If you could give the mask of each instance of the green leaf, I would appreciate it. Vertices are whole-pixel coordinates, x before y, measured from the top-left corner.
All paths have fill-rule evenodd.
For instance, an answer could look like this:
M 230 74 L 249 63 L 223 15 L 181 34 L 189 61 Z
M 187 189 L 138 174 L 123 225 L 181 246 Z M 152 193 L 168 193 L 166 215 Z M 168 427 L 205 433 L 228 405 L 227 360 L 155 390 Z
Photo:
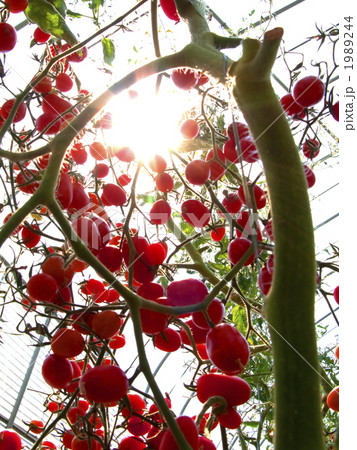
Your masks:
M 71 10 L 67 9 L 67 16 L 74 18 L 79 18 L 84 17 L 83 14 L 81 14 L 77 12 L 75 12 Z
M 62 16 L 64 19 L 66 16 L 67 12 L 67 8 L 66 4 L 64 0 L 48 0 L 57 10 Z
M 102 41 L 103 54 L 104 60 L 106 64 L 111 65 L 115 58 L 115 49 L 114 44 L 112 40 L 107 38 L 103 38 Z
M 237 304 L 234 308 L 233 306 L 232 315 L 232 320 L 242 334 L 244 335 L 246 332 L 248 325 L 246 313 L 246 309 L 238 305 Z
M 45 32 L 65 41 L 72 46 L 75 45 L 78 41 L 75 35 L 71 31 L 67 25 L 63 17 L 53 5 L 45 0 L 29 0 L 26 10 L 24 11 L 26 16 L 29 21 L 36 24 Z
M 98 11 L 100 6 L 103 6 L 104 2 L 104 0 L 92 0 L 90 6 L 91 9 L 95 11 Z
M 247 426 L 254 428 L 257 428 L 260 424 L 260 422 L 258 421 L 244 421 L 244 425 Z

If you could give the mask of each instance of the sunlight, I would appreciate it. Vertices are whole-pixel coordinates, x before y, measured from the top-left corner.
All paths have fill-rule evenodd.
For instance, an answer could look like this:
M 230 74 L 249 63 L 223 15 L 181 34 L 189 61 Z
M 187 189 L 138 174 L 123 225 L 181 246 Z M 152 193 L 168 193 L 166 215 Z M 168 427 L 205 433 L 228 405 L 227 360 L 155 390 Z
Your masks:
M 185 95 L 181 95 L 176 91 L 162 91 L 159 96 L 155 96 L 151 89 L 143 89 L 139 90 L 125 92 L 111 102 L 108 108 L 111 111 L 113 120 L 113 128 L 107 132 L 109 145 L 128 146 L 132 148 L 138 158 L 142 158 L 145 162 L 154 154 L 164 154 L 168 152 L 168 148 L 176 148 L 182 139 L 179 129 L 179 125 L 184 117 L 184 113 L 187 109 L 187 100 Z

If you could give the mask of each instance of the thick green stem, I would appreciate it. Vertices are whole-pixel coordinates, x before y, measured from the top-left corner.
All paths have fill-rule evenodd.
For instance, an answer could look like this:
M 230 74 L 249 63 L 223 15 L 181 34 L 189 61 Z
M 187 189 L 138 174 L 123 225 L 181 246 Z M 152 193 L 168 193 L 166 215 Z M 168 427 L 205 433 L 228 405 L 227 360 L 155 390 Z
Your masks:
M 245 118 L 256 143 L 264 167 L 268 188 L 274 225 L 275 247 L 275 260 L 273 286 L 266 300 L 266 317 L 269 324 L 273 347 L 275 382 L 275 450 L 321 450 L 325 448 L 322 431 L 319 369 L 314 321 L 315 279 L 316 275 L 313 228 L 306 182 L 298 152 L 285 115 L 270 82 L 270 73 L 283 32 L 280 27 L 267 33 L 262 44 L 254 40 L 245 40 L 243 57 L 231 67 L 230 73 L 235 79 L 233 94 Z

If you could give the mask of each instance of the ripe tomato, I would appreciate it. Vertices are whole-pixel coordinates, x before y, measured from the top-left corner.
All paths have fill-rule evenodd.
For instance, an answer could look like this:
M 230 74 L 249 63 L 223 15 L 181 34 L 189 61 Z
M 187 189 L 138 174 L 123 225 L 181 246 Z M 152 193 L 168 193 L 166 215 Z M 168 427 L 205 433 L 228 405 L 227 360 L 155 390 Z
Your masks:
M 239 212 L 242 206 L 242 202 L 237 192 L 230 192 L 232 193 L 228 193 L 224 198 L 223 197 L 222 204 L 225 208 L 230 214 L 235 214 Z
M 158 312 L 143 308 L 140 308 L 140 312 L 141 324 L 143 333 L 149 334 L 150 335 L 154 335 L 159 333 L 163 331 L 168 326 L 168 322 L 169 316 L 164 313 Z M 164 297 L 160 297 L 153 300 L 157 303 L 162 304 L 167 304 L 167 299 Z
M 305 115 L 305 113 L 304 108 L 295 101 L 293 96 L 291 96 L 293 95 L 289 93 L 280 98 L 280 102 L 285 112 L 288 116 L 294 118 L 292 119 L 300 118 L 302 119 Z
M 189 90 L 193 88 L 197 83 L 198 79 L 198 74 L 195 70 L 188 68 L 179 68 L 173 70 L 171 76 L 171 78 L 174 84 L 179 88 L 183 90 Z
M 146 404 L 145 400 L 139 395 L 130 393 L 126 395 L 130 405 L 130 407 L 126 406 L 121 410 L 121 413 L 125 418 L 130 416 L 135 413 L 135 414 L 140 415 L 143 413 L 146 408 Z
M 206 342 L 206 347 L 208 355 L 213 364 L 223 372 L 227 374 L 234 375 L 241 373 L 244 369 L 248 361 L 250 355 L 250 351 L 248 343 L 244 337 L 235 326 L 226 323 L 222 323 L 215 326 L 207 333 Z
M 164 158 L 160 155 L 156 154 L 149 160 L 148 164 L 151 170 L 158 173 L 162 172 L 167 168 L 167 164 Z
M 214 326 L 221 322 L 224 316 L 225 312 L 225 308 L 222 302 L 218 298 L 214 298 L 206 310 L 206 312 L 210 320 L 211 324 L 207 320 L 203 312 L 197 311 L 192 313 L 192 319 L 194 324 L 200 328 L 209 329 L 212 323 Z
M 74 393 L 78 387 L 79 382 L 78 380 L 82 373 L 82 370 L 80 366 L 76 361 L 72 360 L 70 360 L 70 362 L 73 372 L 72 380 L 71 381 L 65 388 L 66 392 L 69 393 Z
M 196 345 L 204 344 L 206 342 L 206 338 L 208 331 L 208 329 L 206 329 L 196 326 L 192 319 L 190 319 L 186 321 L 186 325 L 188 325 L 190 329 L 193 339 Z M 193 346 L 188 335 L 185 329 L 183 327 L 180 329 L 180 333 L 182 341 L 185 345 Z
M 196 344 L 196 346 L 198 354 L 203 361 L 207 361 L 209 360 L 209 356 L 208 356 L 206 347 L 205 343 L 199 343 L 201 344 Z
M 265 207 L 267 201 L 266 194 L 262 188 L 255 184 L 253 188 L 253 194 L 257 209 L 261 209 Z M 238 193 L 239 197 L 243 203 L 249 207 L 251 207 L 250 202 L 250 198 L 248 201 L 246 200 L 243 185 L 240 185 L 238 189 Z
M 88 400 L 93 402 L 104 403 L 118 402 L 127 394 L 129 383 L 126 374 L 118 366 L 110 365 L 100 365 L 87 370 L 82 376 L 79 382 L 79 388 L 82 395 Z
M 29 424 L 29 428 L 32 433 L 37 434 L 41 434 L 43 430 L 44 426 L 44 422 L 40 420 L 31 420 Z
M 131 178 L 130 176 L 126 174 L 123 174 L 118 177 L 118 182 L 119 182 L 122 187 L 123 185 L 123 187 L 127 185 L 131 182 Z
M 171 216 L 171 208 L 169 204 L 164 200 L 157 200 L 153 205 L 149 213 L 150 219 L 150 221 L 154 224 L 159 225 L 164 224 L 168 222 Z
M 255 145 L 255 143 L 252 137 L 248 136 L 241 139 L 240 138 L 240 143 L 242 154 L 242 159 L 247 162 L 249 163 L 253 163 L 259 160 L 260 159 L 258 151 Z
M 120 249 L 114 246 L 107 245 L 100 249 L 96 255 L 96 256 L 107 268 L 109 270 L 113 273 L 119 270 L 122 264 L 123 257 Z
M 273 274 L 274 266 L 274 253 L 272 253 L 269 257 L 267 261 L 266 266 L 268 270 L 271 274 Z
M 33 86 L 33 90 L 36 92 L 43 94 L 49 93 L 52 89 L 52 81 L 50 77 L 45 76 L 45 77 L 40 80 L 37 84 Z
M 233 163 L 237 163 L 239 161 L 238 156 L 238 152 L 236 146 L 236 144 L 234 138 L 226 141 L 223 146 L 223 151 L 225 158 L 229 161 Z
M 200 280 L 192 278 L 187 278 L 189 279 L 185 279 L 171 282 L 167 287 L 166 294 L 167 294 L 168 304 L 171 306 L 183 306 L 200 303 L 206 298 L 208 294 L 208 290 L 206 285 Z
M 119 349 L 125 346 L 126 342 L 125 336 L 123 335 L 117 334 L 111 338 L 108 345 L 112 349 Z
M 154 243 L 149 245 L 146 249 L 142 257 L 148 264 L 154 266 L 162 264 L 165 260 L 167 253 L 166 249 L 164 248 L 160 242 L 156 243 Z
M 217 242 L 221 241 L 225 235 L 225 227 L 217 227 L 216 229 L 211 231 L 211 236 L 212 240 L 216 241 Z
M 9 430 L 4 430 L 0 432 L 0 450 L 21 450 L 22 446 L 22 442 L 20 437 L 15 431 Z
M 227 251 L 229 259 L 232 264 L 237 264 L 245 254 L 250 247 L 252 246 L 252 242 L 248 239 L 244 238 L 235 238 L 229 243 Z M 255 258 L 253 253 L 246 261 L 243 265 L 247 266 L 253 263 Z
M 162 10 L 166 16 L 170 19 L 176 21 L 174 22 L 179 22 L 180 18 L 177 12 L 176 6 L 174 0 L 160 0 L 160 3 Z
M 62 170 L 59 179 L 55 194 L 58 201 L 63 209 L 67 209 L 71 205 L 73 198 L 73 186 L 70 175 Z
M 272 273 L 269 271 L 267 266 L 265 266 L 259 271 L 258 276 L 258 285 L 260 289 L 264 295 L 268 295 L 272 282 Z
M 180 333 L 173 329 L 168 327 L 166 328 L 158 334 L 155 335 L 153 339 L 155 347 L 163 351 L 168 352 L 174 352 L 178 350 L 181 346 L 182 342 Z
M 338 344 L 335 350 L 335 356 L 339 361 L 339 346 Z
M 325 86 L 321 79 L 317 77 L 313 76 L 307 76 L 297 81 L 293 88 L 293 96 L 296 102 L 301 106 L 305 108 L 312 106 L 316 104 L 321 101 L 324 95 L 325 90 Z
M 17 40 L 17 34 L 15 28 L 11 25 L 5 22 L 0 22 L 0 52 L 5 53 L 9 52 L 10 51 L 15 47 Z
M 138 295 L 146 299 L 153 300 L 164 296 L 164 290 L 163 286 L 157 283 L 153 283 L 152 282 L 148 283 L 145 283 L 138 287 L 137 292 Z
M 210 170 L 210 165 L 206 161 L 199 159 L 192 161 L 188 163 L 185 169 L 185 175 L 187 179 L 191 184 L 198 185 L 203 185 L 209 180 L 211 171 Z
M 67 92 L 71 90 L 73 86 L 73 79 L 67 74 L 63 72 L 58 74 L 55 80 L 55 84 L 57 89 L 62 92 Z
M 26 9 L 28 4 L 28 0 L 5 0 L 6 3 L 9 9 L 10 13 L 18 13 L 22 12 Z
M 135 436 L 142 436 L 146 434 L 147 434 L 151 427 L 151 425 L 146 421 L 140 417 L 134 416 L 129 418 L 127 425 L 127 429 L 129 433 Z
M 175 419 L 179 427 L 182 431 L 188 443 L 192 448 L 192 450 L 199 450 L 199 437 L 197 427 L 194 421 L 191 417 L 185 416 L 180 416 Z M 178 446 L 174 437 L 170 429 L 167 429 L 164 433 L 160 445 L 160 450 L 179 450 L 179 446 Z
M 42 365 L 42 375 L 46 383 L 55 389 L 62 389 L 66 387 L 72 381 L 73 377 L 73 371 L 71 363 L 69 360 L 61 356 L 53 354 L 49 354 L 45 359 Z
M 25 118 L 27 110 L 27 108 L 24 102 L 21 102 L 19 106 L 18 106 L 15 114 L 12 120 L 13 124 L 21 121 Z M 6 101 L 5 101 L 1 108 L 0 113 L 2 119 L 6 120 L 8 117 L 15 103 L 15 99 L 11 99 Z M 1 22 L 0 25 L 4 25 Z
M 228 407 L 225 413 L 224 413 L 217 415 L 217 418 L 220 425 L 226 428 L 231 429 L 237 429 L 241 425 L 242 421 L 240 414 L 238 413 L 236 409 L 232 407 Z
M 211 216 L 209 209 L 202 203 L 198 200 L 194 199 L 190 199 L 183 202 L 181 206 L 181 211 L 183 219 L 188 223 L 194 227 L 203 228 L 209 223 Z
M 48 113 L 55 114 L 57 117 L 69 109 L 72 108 L 72 104 L 70 102 L 56 94 L 50 93 L 49 93 L 43 96 L 42 106 L 42 109 L 44 113 Z
M 65 261 L 63 257 L 59 254 L 53 253 L 47 257 L 45 261 L 42 263 L 41 268 L 42 272 L 52 276 L 56 281 L 58 286 L 63 287 L 68 286 L 72 279 L 74 275 L 74 269 L 72 263 L 68 265 L 65 265 Z
M 331 110 L 331 114 L 333 118 L 337 121 L 339 121 L 339 101 L 336 102 L 336 103 L 332 105 Z
M 89 147 L 89 151 L 91 155 L 94 159 L 98 161 L 103 160 L 107 158 L 107 148 L 100 142 L 96 142 L 95 140 Z
M 135 252 L 134 256 L 134 260 L 142 255 L 145 251 L 149 244 L 146 238 L 142 236 L 136 235 L 132 237 L 132 242 L 135 248 Z M 124 240 L 122 248 L 124 261 L 127 266 L 130 264 L 130 249 L 127 240 Z
M 70 152 L 70 154 L 75 163 L 80 164 L 84 164 L 86 161 L 88 156 L 86 150 L 82 144 L 81 143 L 77 143 L 76 145 L 75 143 Z
M 237 130 L 239 139 L 240 139 L 250 134 L 249 130 L 246 124 L 245 124 L 241 122 L 234 122 L 229 125 L 227 129 L 227 134 L 230 139 L 235 139 L 234 132 L 234 127 Z
M 41 44 L 45 43 L 50 39 L 51 35 L 42 31 L 40 27 L 37 27 L 34 31 L 33 36 L 34 40 L 39 44 Z
M 85 342 L 81 334 L 77 331 L 72 329 L 66 328 L 61 328 L 55 332 L 51 339 L 51 349 L 54 354 L 67 358 L 71 358 L 79 355 L 83 351 L 85 346 Z
M 69 422 L 73 425 L 82 420 L 83 417 L 85 416 L 86 412 L 84 409 L 77 406 L 74 406 L 69 409 L 67 413 L 67 418 Z
M 93 175 L 97 178 L 99 179 L 104 178 L 109 174 L 109 167 L 107 164 L 103 163 L 98 163 L 94 168 L 92 171 Z
M 57 450 L 57 448 L 55 444 L 53 442 L 49 441 L 45 440 L 47 441 L 43 441 L 41 445 L 40 450 Z
M 269 239 L 274 242 L 273 227 L 273 222 L 271 218 L 266 224 L 265 227 L 264 231 L 266 235 L 268 238 Z
M 102 194 L 101 195 L 101 199 L 104 205 L 107 206 L 122 206 L 126 203 L 127 199 L 126 193 L 122 187 L 118 185 L 111 183 L 107 183 L 107 184 L 103 186 Z
M 97 225 L 88 217 L 84 216 L 79 216 L 72 221 L 72 227 L 82 241 L 90 248 L 98 250 L 103 246 L 103 241 L 98 229 Z
M 262 241 L 262 235 L 260 227 L 258 223 L 253 221 L 257 218 L 253 215 L 255 214 L 251 214 L 245 210 L 240 212 L 237 219 L 237 223 L 244 231 L 240 231 L 237 227 L 235 231 L 237 237 L 245 237 L 251 239 L 253 235 L 256 235 L 258 241 Z
M 68 61 L 76 63 L 78 63 L 82 61 L 87 57 L 88 53 L 88 51 L 86 47 L 82 47 L 81 49 L 76 52 L 71 53 L 69 56 L 67 56 Z M 66 43 L 61 48 L 61 53 L 62 53 L 72 47 L 70 45 Z
M 164 193 L 171 192 L 174 187 L 174 181 L 171 175 L 165 172 L 161 172 L 156 176 L 155 181 L 156 186 L 159 191 Z
M 302 151 L 303 153 L 307 158 L 312 159 L 316 157 L 319 154 L 320 150 L 320 143 L 315 139 L 306 139 L 304 143 L 303 142 Z
M 75 436 L 73 432 L 71 431 L 65 431 L 62 436 L 62 444 L 67 448 L 72 449 L 72 442 Z
M 333 296 L 337 304 L 339 304 L 339 286 L 340 285 L 336 286 L 333 292 Z
M 73 192 L 72 196 L 72 200 L 70 204 L 67 208 L 69 212 L 73 212 L 77 210 L 80 210 L 89 206 L 90 202 L 89 196 L 87 194 L 84 187 L 81 183 L 75 181 L 72 185 Z
M 129 163 L 135 159 L 135 154 L 133 150 L 129 147 L 123 147 L 117 148 L 119 147 L 114 147 L 112 151 L 113 155 L 117 157 L 120 161 Z
M 118 450 L 142 450 L 146 448 L 148 448 L 147 447 L 143 440 L 137 437 L 130 436 L 124 438 L 120 441 Z
M 36 191 L 40 184 L 38 180 L 40 173 L 39 171 L 35 170 L 30 170 L 25 168 L 23 171 L 18 173 L 16 177 L 16 184 L 19 189 L 20 190 L 25 193 L 32 194 Z
M 198 134 L 200 130 L 200 128 L 198 122 L 194 119 L 186 119 L 181 123 L 180 127 L 180 131 L 184 139 L 189 140 L 194 139 Z
M 98 441 L 93 437 L 82 435 L 80 436 L 76 436 L 72 439 L 71 444 L 71 449 L 74 450 L 98 450 L 102 448 L 102 447 Z
M 200 402 L 204 403 L 211 397 L 216 396 L 220 396 L 226 399 L 228 406 L 237 406 L 245 403 L 249 400 L 251 391 L 248 383 L 237 376 L 232 376 L 224 374 L 214 373 L 207 373 L 200 376 L 197 380 L 197 397 Z
M 204 436 L 199 435 L 199 448 L 202 450 L 216 450 L 216 446 L 215 445 L 211 440 Z
M 337 412 L 339 412 L 339 386 L 337 386 L 328 394 L 326 402 L 329 408 Z
M 33 225 L 32 224 L 31 229 L 26 227 L 26 226 L 22 227 L 21 232 L 21 240 L 24 245 L 28 248 L 33 248 L 39 243 L 41 239 L 41 235 L 36 233 L 31 230 L 38 230 L 38 226 L 37 225 Z
M 58 411 L 59 409 L 60 408 L 58 403 L 51 401 L 50 401 L 47 406 L 47 410 L 52 413 Z
M 94 315 L 92 321 L 92 328 L 94 332 L 102 339 L 109 339 L 113 337 L 119 330 L 122 324 L 122 319 L 115 311 L 105 310 Z
M 218 162 L 215 158 L 214 150 L 213 149 L 209 150 L 209 151 L 206 156 L 206 161 L 208 162 L 210 169 L 210 179 L 211 181 L 215 181 L 220 180 L 223 176 L 226 170 L 223 164 L 225 164 L 226 158 L 224 153 L 221 149 L 217 148 L 217 156 L 219 161 Z
M 55 278 L 48 274 L 44 273 L 40 273 L 30 277 L 27 284 L 27 290 L 30 297 L 36 300 L 41 301 L 51 301 L 55 295 L 57 291 L 57 284 Z
M 305 175 L 308 188 L 310 188 L 314 186 L 316 181 L 316 177 L 312 169 L 306 165 L 303 165 L 303 167 Z

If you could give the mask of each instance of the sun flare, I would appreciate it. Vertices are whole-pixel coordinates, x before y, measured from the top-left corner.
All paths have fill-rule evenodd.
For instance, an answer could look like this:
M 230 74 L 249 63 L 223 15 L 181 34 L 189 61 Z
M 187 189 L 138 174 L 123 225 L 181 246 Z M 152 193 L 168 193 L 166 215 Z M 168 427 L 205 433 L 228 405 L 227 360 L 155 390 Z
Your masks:
M 122 146 L 128 146 L 133 149 L 137 157 L 146 161 L 155 154 L 167 154 L 169 148 L 175 148 L 179 145 L 183 138 L 179 130 L 179 124 L 184 118 L 184 114 L 187 109 L 187 99 L 176 91 L 167 91 L 156 95 L 147 89 L 140 91 L 130 91 L 125 93 L 118 97 L 110 103 L 109 108 L 112 114 L 113 123 L 113 127 L 108 134 L 108 140 L 110 145 Z

